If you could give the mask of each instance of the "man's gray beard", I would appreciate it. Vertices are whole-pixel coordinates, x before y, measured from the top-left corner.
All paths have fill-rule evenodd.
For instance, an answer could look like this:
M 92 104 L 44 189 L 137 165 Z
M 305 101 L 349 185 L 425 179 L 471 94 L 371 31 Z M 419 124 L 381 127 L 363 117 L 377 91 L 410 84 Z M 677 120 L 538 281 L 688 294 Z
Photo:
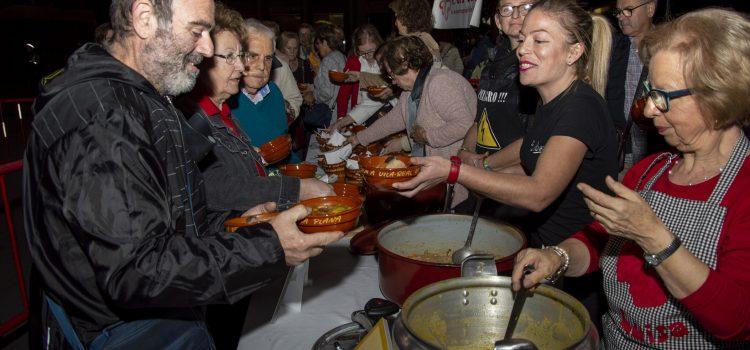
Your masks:
M 178 40 L 171 31 L 167 31 L 162 29 L 158 29 L 155 37 L 146 43 L 142 53 L 144 65 L 143 70 L 146 77 L 162 94 L 176 96 L 190 91 L 194 86 L 199 72 L 192 73 L 187 70 L 187 64 L 192 63 L 197 66 L 202 60 L 203 56 L 197 52 L 193 52 L 186 55 L 184 53 L 185 49 L 180 48 Z

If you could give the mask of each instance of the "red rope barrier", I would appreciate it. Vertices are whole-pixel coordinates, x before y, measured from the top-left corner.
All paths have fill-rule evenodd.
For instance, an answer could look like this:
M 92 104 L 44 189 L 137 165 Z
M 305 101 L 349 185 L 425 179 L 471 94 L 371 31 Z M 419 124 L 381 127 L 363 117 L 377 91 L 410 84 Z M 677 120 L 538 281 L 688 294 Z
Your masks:
M 11 103 L 32 103 L 34 100 L 34 98 L 11 98 L 9 99 L 0 99 L 0 104 Z
M 0 336 L 3 336 L 15 329 L 27 321 L 29 308 L 27 294 L 23 274 L 23 268 L 21 264 L 19 250 L 12 218 L 10 205 L 7 194 L 7 190 L 5 176 L 13 172 L 20 171 L 23 165 L 22 160 L 16 161 L 0 165 L 0 192 L 2 196 L 2 201 L 4 208 L 10 241 L 13 261 L 15 267 L 18 286 L 23 305 L 23 310 L 0 324 Z

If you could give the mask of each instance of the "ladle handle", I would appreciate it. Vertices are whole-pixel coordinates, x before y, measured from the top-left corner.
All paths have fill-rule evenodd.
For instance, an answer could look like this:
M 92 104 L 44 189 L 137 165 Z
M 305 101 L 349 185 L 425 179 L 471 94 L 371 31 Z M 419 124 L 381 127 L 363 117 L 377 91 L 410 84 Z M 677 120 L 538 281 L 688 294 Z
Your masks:
M 529 290 L 523 286 L 523 283 L 526 275 L 530 273 L 534 270 L 534 265 L 528 265 L 524 266 L 522 275 L 520 279 L 520 283 L 521 287 L 518 292 L 516 292 L 508 324 L 504 338 L 504 340 L 510 340 L 512 337 L 525 302 L 525 300 L 529 292 Z
M 479 214 L 484 197 L 480 195 L 477 195 L 477 202 L 473 216 L 469 232 L 465 246 L 466 247 L 470 247 L 472 243 L 475 231 L 478 221 Z
M 444 205 L 443 209 L 443 213 L 450 213 L 452 200 L 454 191 L 454 184 L 447 184 L 447 188 L 446 192 Z

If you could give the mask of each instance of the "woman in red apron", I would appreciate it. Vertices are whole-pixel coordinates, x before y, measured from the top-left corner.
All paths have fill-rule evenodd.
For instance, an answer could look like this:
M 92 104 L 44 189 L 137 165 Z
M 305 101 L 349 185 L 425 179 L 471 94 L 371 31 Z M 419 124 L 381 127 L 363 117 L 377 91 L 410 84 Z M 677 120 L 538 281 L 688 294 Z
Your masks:
M 750 348 L 750 230 L 750 165 L 747 161 L 750 144 L 740 127 L 750 120 L 750 101 L 746 96 L 750 82 L 750 22 L 738 13 L 720 9 L 708 9 L 690 13 L 657 28 L 644 39 L 642 50 L 651 71 L 649 98 L 645 113 L 675 152 L 649 156 L 633 167 L 620 184 L 608 177 L 606 182 L 614 196 L 596 190 L 585 184 L 579 184 L 595 222 L 557 246 L 519 252 L 513 275 L 514 288 L 518 289 L 523 266 L 533 265 L 536 270 L 523 280 L 526 287 L 560 275 L 578 276 L 601 268 L 610 311 L 603 317 L 605 348 L 610 349 L 630 349 L 653 348 L 676 349 Z

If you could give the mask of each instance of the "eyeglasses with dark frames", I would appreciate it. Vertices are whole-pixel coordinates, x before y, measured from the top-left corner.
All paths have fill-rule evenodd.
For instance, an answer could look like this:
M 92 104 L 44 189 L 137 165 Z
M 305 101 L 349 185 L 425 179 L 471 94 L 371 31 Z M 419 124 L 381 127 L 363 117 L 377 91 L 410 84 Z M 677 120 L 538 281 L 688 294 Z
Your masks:
M 631 17 L 634 10 L 647 4 L 651 2 L 653 0 L 649 0 L 645 2 L 638 5 L 634 7 L 627 7 L 622 9 L 618 8 L 614 8 L 612 11 L 612 15 L 615 17 L 619 16 L 621 14 L 625 17 Z
M 496 9 L 496 14 L 503 17 L 509 17 L 513 15 L 517 10 L 519 16 L 525 16 L 533 7 L 534 3 L 526 3 L 528 4 L 523 4 L 515 6 L 511 5 L 507 5 L 500 7 Z
M 247 63 L 249 57 L 244 53 L 234 54 L 236 53 L 229 53 L 231 54 L 224 55 L 218 54 L 214 54 L 215 57 L 217 57 L 221 58 L 225 60 L 227 64 L 232 65 L 239 59 L 241 63 Z
M 653 102 L 655 106 L 660 112 L 665 113 L 670 110 L 670 101 L 682 97 L 692 95 L 692 91 L 689 89 L 683 89 L 671 91 L 667 91 L 659 89 L 648 89 L 647 94 L 648 98 Z

